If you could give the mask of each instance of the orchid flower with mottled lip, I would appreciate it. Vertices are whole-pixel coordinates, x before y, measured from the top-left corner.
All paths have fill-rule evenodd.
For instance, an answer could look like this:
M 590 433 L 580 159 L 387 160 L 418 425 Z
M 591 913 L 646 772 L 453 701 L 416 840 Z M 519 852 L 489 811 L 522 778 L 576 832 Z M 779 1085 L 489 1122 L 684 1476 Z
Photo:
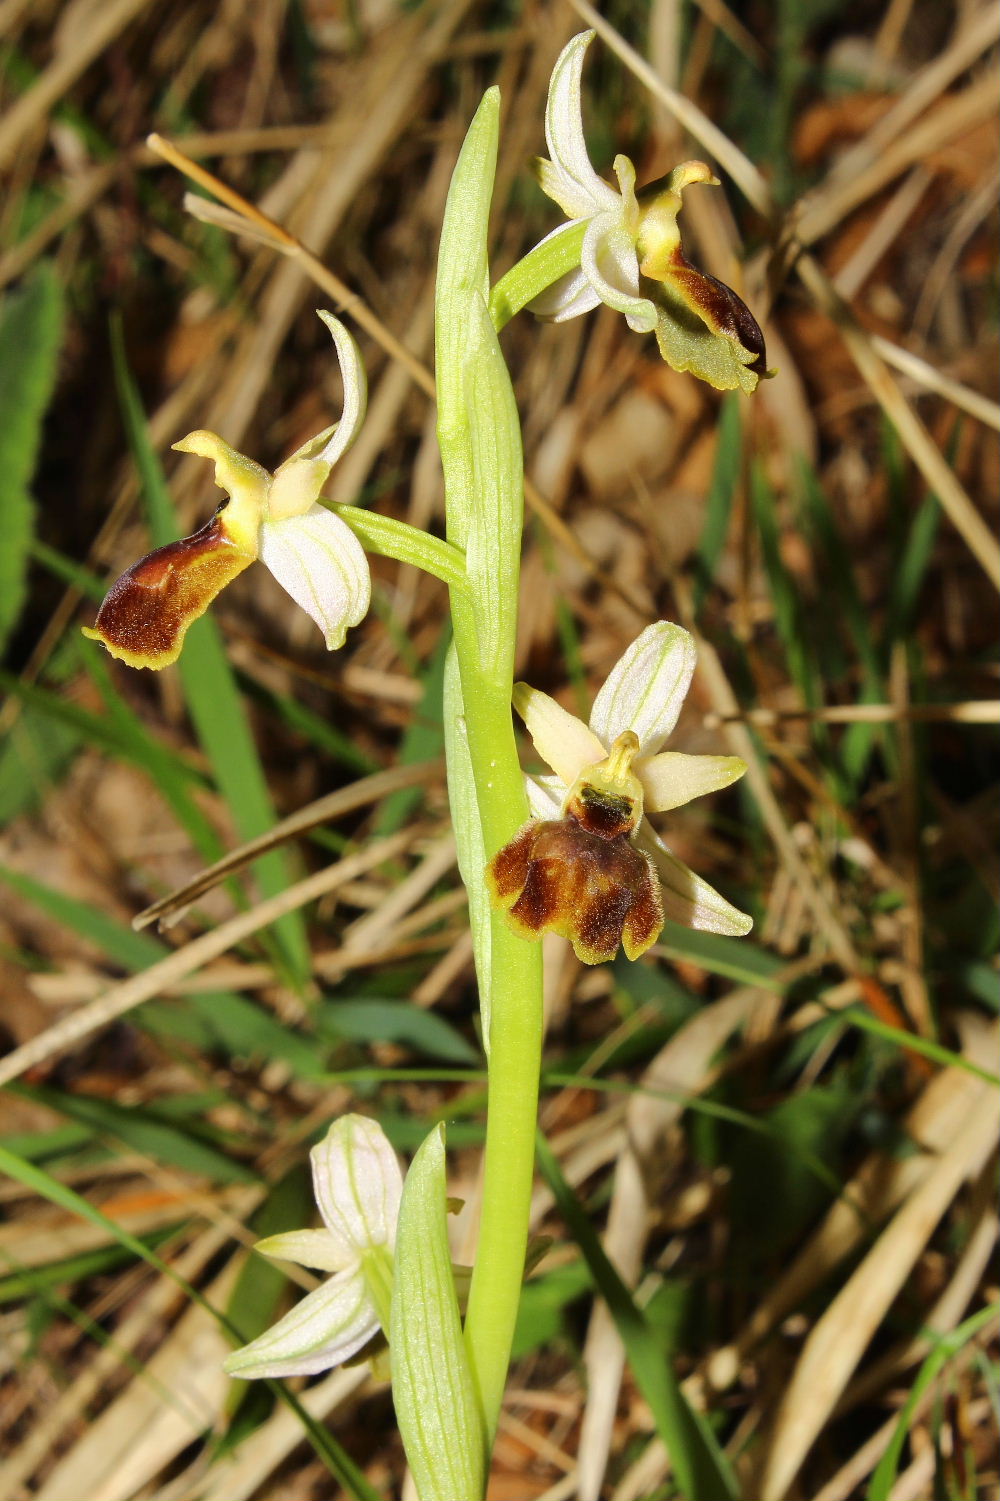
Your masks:
M 315 1197 L 325 1228 L 299 1230 L 272 1236 L 258 1243 L 255 1249 L 268 1257 L 291 1261 L 332 1274 L 324 1283 L 301 1299 L 287 1315 L 253 1342 L 233 1352 L 223 1364 L 228 1374 L 245 1379 L 315 1374 L 342 1363 L 364 1347 L 387 1321 L 392 1278 L 392 1259 L 403 1184 L 402 1172 L 383 1130 L 374 1120 L 351 1114 L 337 1120 L 310 1154 Z
M 331 651 L 342 645 L 348 628 L 361 622 L 370 604 L 370 572 L 363 548 L 344 521 L 317 501 L 334 464 L 353 442 L 366 412 L 367 384 L 359 351 L 347 329 L 327 311 L 318 312 L 335 341 L 343 379 L 344 407 L 341 421 L 310 439 L 272 474 L 209 431 L 195 431 L 174 445 L 175 449 L 214 460 L 216 484 L 228 494 L 210 521 L 193 535 L 157 549 L 129 568 L 114 584 L 102 604 L 93 629 L 84 628 L 84 634 L 103 643 L 112 654 L 133 667 L 162 668 L 177 660 L 189 625 L 204 613 L 221 589 L 259 558 L 296 603 L 317 622 Z
M 544 693 L 518 682 L 513 699 L 538 751 L 555 775 L 525 778 L 533 818 L 489 861 L 486 878 L 491 897 L 517 933 L 531 938 L 548 929 L 570 939 L 579 958 L 591 964 L 612 958 L 622 943 L 629 958 L 636 958 L 657 939 L 665 918 L 704 931 L 741 936 L 752 928 L 752 919 L 734 907 L 671 853 L 644 817 L 645 812 L 664 812 L 731 784 L 747 771 L 739 757 L 686 754 L 659 749 L 676 724 L 695 669 L 696 653 L 692 636 L 677 625 L 662 621 L 647 627 L 625 652 L 598 693 L 587 725 Z
M 699 160 L 682 163 L 665 178 L 635 194 L 635 167 L 625 155 L 617 155 L 613 164 L 619 187 L 613 188 L 595 172 L 588 155 L 582 124 L 581 77 L 585 53 L 595 33 L 589 30 L 574 37 L 563 50 L 552 73 L 545 117 L 545 136 L 551 160 L 538 159 L 535 165 L 541 187 L 562 209 L 570 221 L 550 233 L 548 241 L 586 224 L 579 265 L 528 304 L 537 316 L 560 322 L 604 304 L 622 313 L 634 332 L 655 332 L 663 359 L 676 370 L 689 371 L 719 389 L 741 389 L 749 395 L 767 373 L 764 338 L 751 312 L 729 287 L 690 265 L 684 257 L 677 222 L 684 188 L 696 183 L 719 184 L 708 166 Z

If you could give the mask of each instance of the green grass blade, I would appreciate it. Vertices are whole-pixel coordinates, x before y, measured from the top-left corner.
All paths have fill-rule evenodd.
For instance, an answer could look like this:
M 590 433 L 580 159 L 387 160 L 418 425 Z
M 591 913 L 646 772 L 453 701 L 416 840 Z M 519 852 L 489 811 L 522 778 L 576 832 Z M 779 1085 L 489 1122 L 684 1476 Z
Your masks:
M 924 1393 L 934 1380 L 945 1363 L 984 1328 L 996 1320 L 1000 1310 L 995 1304 L 980 1310 L 950 1333 L 940 1337 L 935 1347 L 923 1363 L 901 1412 L 890 1443 L 875 1470 L 867 1492 L 866 1501 L 888 1501 L 895 1484 L 900 1457 L 914 1411 Z
M 827 498 L 815 470 L 803 457 L 797 469 L 804 525 L 812 541 L 817 573 L 824 578 L 824 593 L 836 599 L 837 607 L 829 616 L 829 629 L 838 630 L 841 623 L 851 635 L 860 665 L 860 689 L 857 696 L 860 704 L 881 702 L 885 697 L 882 663 L 870 626 L 870 613 L 860 596 L 850 555 L 837 527 Z M 867 767 L 872 750 L 877 741 L 881 742 L 888 759 L 893 762 L 891 738 L 886 736 L 883 727 L 858 722 L 847 729 L 840 742 L 840 761 L 852 786 L 856 788 Z
M 284 1026 L 276 1018 L 240 994 L 207 989 L 166 1003 L 147 1002 L 137 1017 L 137 1023 L 156 1035 L 186 1039 L 208 1051 L 221 1047 L 230 1055 L 284 1059 L 299 1078 L 318 1078 L 324 1075 L 326 1048 L 318 1047 L 316 1041 Z M 33 903 L 61 926 L 70 929 L 129 972 L 139 972 L 163 958 L 170 949 L 147 933 L 133 931 L 97 908 L 0 864 L 0 881 Z
M 26 596 L 35 507 L 29 487 L 36 466 L 44 417 L 57 377 L 57 356 L 62 334 L 62 292 L 52 264 L 44 261 L 19 291 L 7 297 L 0 311 L 0 530 L 4 539 L 0 552 L 0 653 L 19 618 Z
M 932 558 L 940 520 L 940 505 L 936 495 L 929 493 L 924 496 L 911 524 L 897 564 L 891 576 L 891 590 L 887 612 L 885 639 L 885 652 L 887 657 L 893 644 L 906 636 Z
M 22 1097 L 36 1100 L 56 1112 L 92 1129 L 96 1135 L 111 1139 L 160 1163 L 166 1163 L 194 1176 L 206 1178 L 215 1183 L 254 1183 L 258 1177 L 243 1165 L 212 1146 L 191 1131 L 187 1131 L 147 1108 L 134 1105 L 123 1107 L 112 1101 L 33 1085 L 15 1090 Z
M 944 1067 L 960 1068 L 995 1087 L 1000 1087 L 1000 1076 L 981 1067 L 962 1055 L 916 1033 L 911 1033 L 882 1021 L 856 1003 L 835 1013 L 837 1018 L 873 1035 L 896 1044 L 902 1049 L 917 1053 Z
M 813 642 L 805 630 L 798 592 L 782 556 L 776 498 L 761 464 L 755 463 L 751 472 L 751 494 L 763 561 L 769 580 L 775 628 L 783 646 L 789 671 L 800 690 L 807 705 L 815 708 L 818 704 L 816 664 L 813 659 Z
M 101 1229 L 112 1240 L 127 1248 L 135 1256 L 178 1285 L 191 1301 L 198 1304 L 238 1340 L 240 1336 L 232 1327 L 227 1318 L 194 1287 L 158 1256 L 140 1239 L 109 1218 L 73 1190 L 40 1169 L 18 1157 L 0 1144 L 0 1171 L 49 1202 Z M 293 1394 L 281 1382 L 270 1382 L 269 1386 L 296 1414 L 317 1453 L 338 1481 L 355 1501 L 383 1501 L 332 1435 L 314 1420 Z
M 562 1214 L 587 1263 L 597 1287 L 608 1306 L 627 1351 L 633 1374 L 651 1409 L 658 1432 L 667 1449 L 679 1487 L 688 1501 L 738 1501 L 739 1490 L 736 1478 L 707 1421 L 690 1407 L 671 1368 L 668 1353 L 609 1261 L 590 1222 L 567 1183 L 555 1157 L 544 1138 L 538 1137 L 539 1164 Z
M 397 758 L 397 765 L 409 765 L 441 755 L 443 751 L 443 701 L 445 664 L 451 641 L 451 631 L 445 628 L 441 633 L 432 656 L 422 675 L 423 694 L 403 737 Z M 384 837 L 402 827 L 424 798 L 424 788 L 416 787 L 397 791 L 385 799 L 376 816 L 373 830 L 375 837 Z

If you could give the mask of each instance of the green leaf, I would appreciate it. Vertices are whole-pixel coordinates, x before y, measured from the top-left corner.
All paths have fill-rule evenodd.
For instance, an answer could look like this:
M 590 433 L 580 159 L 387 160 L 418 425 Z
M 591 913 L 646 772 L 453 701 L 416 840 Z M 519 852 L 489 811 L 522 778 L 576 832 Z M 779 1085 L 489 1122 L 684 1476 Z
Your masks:
M 57 377 L 57 356 L 62 334 L 62 292 L 52 263 L 43 262 L 19 291 L 7 297 L 0 311 L 0 526 L 4 542 L 0 550 L 0 652 L 4 648 L 24 605 L 28 567 L 34 529 L 34 502 L 28 487 L 36 466 L 44 417 Z
M 0 865 L 0 881 L 32 902 L 56 921 L 95 945 L 112 960 L 130 970 L 141 970 L 162 958 L 167 952 L 165 947 L 148 935 L 134 932 L 102 911 L 40 882 L 28 875 Z
M 166 1002 L 149 1002 L 137 1016 L 139 1026 L 149 1017 L 149 1030 L 158 1035 L 180 1037 L 206 1049 L 221 1045 L 232 1055 L 285 1059 L 301 1078 L 320 1078 L 325 1072 L 325 1060 L 314 1041 L 284 1027 L 272 1015 L 241 995 L 208 990 Z M 136 932 L 88 904 L 36 881 L 33 877 L 0 865 L 0 880 L 31 901 L 57 921 L 96 946 L 113 961 L 131 972 L 141 971 L 161 959 L 170 951 L 148 933 Z
M 248 841 L 270 831 L 277 819 L 234 675 L 228 663 L 217 627 L 209 615 L 203 617 L 190 628 L 178 665 L 185 698 L 201 744 L 211 764 L 215 782 L 226 801 L 241 838 Z M 151 444 L 139 398 L 126 363 L 120 324 L 112 325 L 112 345 L 116 379 L 129 441 L 141 477 L 154 543 L 160 545 L 176 538 L 177 531 L 172 504 L 161 467 Z M 296 910 L 280 918 L 273 926 L 281 951 L 295 978 L 303 983 L 311 968 L 303 914 Z M 276 896 L 293 884 L 291 863 L 283 851 L 275 850 L 255 861 L 253 868 L 265 897 Z
M 193 1175 L 205 1177 L 219 1183 L 252 1183 L 258 1181 L 255 1174 L 223 1153 L 145 1107 L 118 1105 L 112 1101 L 36 1086 L 19 1088 L 17 1092 L 37 1101 L 104 1136 L 109 1136 L 158 1162 L 171 1164 Z
M 697 964 L 708 972 L 741 984 L 758 985 L 780 992 L 785 988 L 774 978 L 787 962 L 780 957 L 757 947 L 747 939 L 739 939 L 692 930 L 667 921 L 657 948 L 669 958 L 681 958 Z
M 423 1142 L 406 1176 L 396 1235 L 390 1328 L 393 1398 L 406 1453 L 421 1501 L 481 1501 L 485 1484 L 487 1455 L 484 1430 L 465 1352 L 447 1237 L 444 1127 L 438 1125 Z
M 523 1289 L 510 1357 L 515 1361 L 543 1346 L 547 1346 L 564 1334 L 567 1322 L 566 1312 L 569 1306 L 592 1287 L 592 1280 L 585 1262 L 580 1261 L 561 1267 L 528 1281 Z
M 836 1088 L 817 1087 L 791 1096 L 766 1113 L 762 1121 L 768 1132 L 736 1132 L 731 1160 L 733 1175 L 730 1203 L 733 1220 L 743 1234 L 743 1246 L 751 1246 L 756 1256 L 770 1257 L 784 1250 L 818 1215 L 830 1199 L 831 1185 L 814 1172 L 816 1162 L 835 1166 L 841 1144 L 862 1102 L 847 1081 Z
M 230 1056 L 265 1060 L 280 1059 L 288 1063 L 297 1077 L 303 1079 L 319 1079 L 326 1075 L 324 1049 L 318 1049 L 314 1038 L 303 1035 L 283 1025 L 269 1012 L 246 997 L 234 993 L 204 991 L 178 998 L 162 1005 L 147 1002 L 139 1018 L 155 1035 L 187 1038 L 207 1050 L 223 1049 Z M 191 1021 L 196 1029 L 192 1035 Z
M 471 293 L 478 293 L 484 305 L 489 295 L 487 235 L 499 133 L 499 91 L 494 87 L 486 92 L 467 134 L 451 182 L 441 234 L 436 288 L 435 355 L 438 410 L 438 437 L 449 500 L 449 541 L 465 548 L 475 499 L 468 446 L 465 377 Z
M 314 1016 L 319 1030 L 359 1042 L 388 1041 L 406 1045 L 425 1055 L 460 1064 L 478 1064 L 480 1054 L 447 1022 L 434 1012 L 405 1001 L 366 998 L 357 1000 L 327 1001 L 315 1008 Z
M 936 1337 L 935 1347 L 923 1362 L 900 1414 L 891 1440 L 873 1474 L 865 1501 L 888 1501 L 894 1489 L 901 1452 L 915 1411 L 921 1399 L 947 1361 L 953 1358 L 970 1341 L 997 1319 L 1000 1309 L 995 1303 L 980 1310 L 948 1334 Z
M 691 1501 L 738 1501 L 738 1482 L 706 1419 L 690 1406 L 675 1376 L 659 1336 L 637 1306 L 601 1246 L 594 1229 L 564 1177 L 549 1144 L 539 1134 L 537 1148 L 540 1167 L 554 1195 L 556 1203 L 586 1261 L 596 1286 L 607 1304 L 627 1352 L 633 1374 L 651 1409 L 658 1433 L 666 1446 L 680 1490 Z
M 462 321 L 468 331 L 463 380 L 472 480 L 472 500 L 468 522 L 466 565 L 482 669 L 498 681 L 512 678 L 520 559 L 519 546 L 523 523 L 523 459 L 519 418 L 510 377 L 486 304 L 478 291 L 468 293 Z
M 44 709 L 24 704 L 0 749 L 0 826 L 4 826 L 20 813 L 40 802 L 51 784 L 71 760 L 83 737 L 78 728 L 56 721 Z M 5 681 L 12 686 L 17 681 L 11 677 Z

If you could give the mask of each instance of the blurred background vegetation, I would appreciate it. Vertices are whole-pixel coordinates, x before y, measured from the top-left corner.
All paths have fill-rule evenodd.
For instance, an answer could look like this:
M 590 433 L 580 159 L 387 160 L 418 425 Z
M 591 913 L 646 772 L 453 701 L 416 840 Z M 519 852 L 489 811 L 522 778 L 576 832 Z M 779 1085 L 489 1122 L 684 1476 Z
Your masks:
M 690 259 L 737 287 L 763 323 L 776 376 L 751 399 L 719 395 L 670 370 L 608 310 L 557 328 L 519 318 L 503 337 L 523 415 L 529 494 L 518 674 L 581 708 L 643 624 L 677 618 L 700 635 L 700 670 L 673 748 L 744 754 L 752 770 L 740 787 L 660 821 L 674 850 L 757 919 L 748 941 L 721 940 L 670 927 L 645 961 L 584 970 L 559 939 L 547 951 L 548 1028 L 541 1125 L 552 1152 L 533 1222 L 553 1242 L 528 1285 L 490 1497 L 668 1498 L 680 1492 L 662 1442 L 683 1443 L 632 1371 L 669 1369 L 733 1468 L 730 1495 L 834 1501 L 996 1496 L 997 785 L 997 9 L 927 0 L 610 0 L 587 64 L 585 110 L 595 163 L 629 152 L 644 183 L 705 148 L 673 102 L 633 74 L 629 47 L 726 134 L 722 190 L 691 190 L 682 216 Z M 375 1114 L 402 1153 L 447 1119 L 458 1260 L 472 1255 L 484 1084 L 465 903 L 454 863 L 439 752 L 446 597 L 437 582 L 377 559 L 373 613 L 334 657 L 263 570 L 249 569 L 195 628 L 178 666 L 156 676 L 124 669 L 81 637 L 110 579 L 152 544 L 198 527 L 216 504 L 206 468 L 168 445 L 202 426 L 271 467 L 340 412 L 335 360 L 313 308 L 333 305 L 299 262 L 188 214 L 181 179 L 142 144 L 157 129 L 296 234 L 345 283 L 372 383 L 370 418 L 327 493 L 437 529 L 442 503 L 432 404 L 388 336 L 429 364 L 436 237 L 452 162 L 483 87 L 499 80 L 506 116 L 493 225 L 496 276 L 557 221 L 530 174 L 554 57 L 586 18 L 559 0 L 257 0 L 0 0 L 0 633 L 6 652 L 0 713 L 0 968 L 5 1059 L 0 1059 L 0 1493 L 11 1501 L 212 1501 L 399 1492 L 404 1467 L 386 1386 L 360 1365 L 308 1383 L 301 1400 L 332 1437 L 307 1443 L 301 1416 L 220 1373 L 228 1341 L 195 1290 L 250 1338 L 288 1305 L 294 1283 L 245 1251 L 260 1236 L 310 1220 L 307 1149 L 348 1108 Z M 593 1229 L 644 1313 L 625 1369 Z M 133 929 L 135 914 L 254 839 L 253 858 L 190 891 L 166 925 Z M 738 150 L 760 171 L 763 196 L 740 182 Z

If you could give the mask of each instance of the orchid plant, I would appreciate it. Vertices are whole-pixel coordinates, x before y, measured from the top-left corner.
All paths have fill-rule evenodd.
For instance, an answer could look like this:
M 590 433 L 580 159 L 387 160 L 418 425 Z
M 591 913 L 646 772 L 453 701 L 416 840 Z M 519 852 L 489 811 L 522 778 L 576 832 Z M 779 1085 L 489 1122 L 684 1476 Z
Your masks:
M 259 558 L 337 649 L 369 608 L 370 587 L 365 547 L 428 568 L 449 586 L 453 640 L 445 676 L 445 734 L 449 791 L 461 870 L 468 892 L 490 1080 L 480 1230 L 463 1324 L 447 1240 L 443 1132 L 431 1132 L 404 1178 L 389 1143 L 376 1123 L 351 1114 L 335 1122 L 312 1156 L 315 1195 L 323 1226 L 270 1237 L 258 1251 L 321 1270 L 328 1278 L 270 1329 L 230 1356 L 225 1368 L 242 1379 L 315 1374 L 388 1340 L 396 1412 L 421 1501 L 481 1501 L 500 1409 L 525 1264 L 542 1032 L 541 932 L 562 934 L 586 963 L 637 957 L 654 945 L 666 919 L 719 934 L 744 935 L 752 921 L 674 856 L 647 818 L 728 786 L 747 769 L 737 757 L 665 751 L 695 670 L 695 641 L 666 620 L 650 624 L 628 648 L 598 693 L 586 725 L 539 690 L 513 681 L 523 497 L 520 424 L 497 332 L 520 309 L 557 322 L 606 303 L 640 333 L 654 333 L 663 359 L 722 388 L 752 392 L 767 368 L 761 331 L 739 297 L 685 260 L 677 224 L 685 190 L 715 180 L 705 163 L 685 161 L 661 183 L 636 192 L 634 165 L 619 155 L 612 187 L 591 166 L 582 131 L 581 72 L 592 32 L 572 39 L 554 66 L 544 124 L 549 158 L 538 163 L 539 182 L 568 217 L 491 289 L 486 237 L 499 133 L 499 91 L 488 90 L 468 131 L 451 184 L 441 238 L 436 298 L 438 436 L 446 489 L 446 540 L 322 499 L 323 484 L 365 418 L 365 377 L 357 347 L 342 323 L 320 312 L 334 339 L 344 380 L 344 416 L 270 473 L 210 432 L 194 432 L 174 446 L 214 461 L 216 482 L 228 497 L 200 532 L 142 558 L 113 585 L 90 633 L 131 667 L 163 668 L 176 660 L 189 625 L 230 581 Z M 513 728 L 512 703 L 551 773 L 523 775 Z

